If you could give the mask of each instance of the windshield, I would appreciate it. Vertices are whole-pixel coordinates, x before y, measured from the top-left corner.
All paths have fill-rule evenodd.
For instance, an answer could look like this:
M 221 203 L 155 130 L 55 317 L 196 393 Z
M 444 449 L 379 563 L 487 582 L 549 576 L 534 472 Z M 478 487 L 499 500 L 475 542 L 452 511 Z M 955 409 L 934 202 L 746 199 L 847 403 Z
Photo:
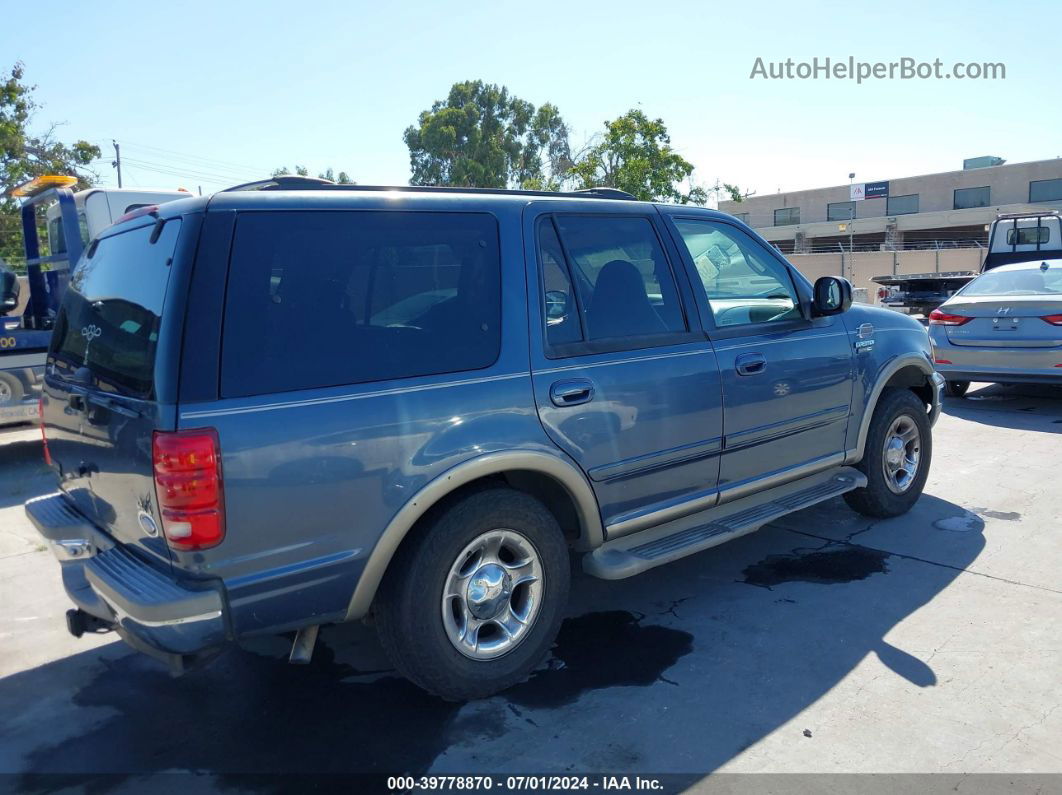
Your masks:
M 1062 294 L 1062 260 L 1056 262 L 1025 266 L 1019 269 L 1008 269 L 1000 268 L 987 272 L 971 282 L 960 292 L 965 296 L 1028 295 L 1053 295 Z

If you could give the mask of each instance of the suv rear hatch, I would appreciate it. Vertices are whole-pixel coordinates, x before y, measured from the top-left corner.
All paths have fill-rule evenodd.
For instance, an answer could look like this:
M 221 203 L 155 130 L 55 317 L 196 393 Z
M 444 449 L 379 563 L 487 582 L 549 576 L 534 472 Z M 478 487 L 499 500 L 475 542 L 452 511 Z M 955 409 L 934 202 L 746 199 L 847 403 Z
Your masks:
M 116 228 L 90 245 L 73 273 L 57 317 L 46 368 L 42 412 L 47 449 L 62 488 L 82 514 L 119 542 L 135 548 L 168 568 L 171 560 L 156 501 L 152 459 L 153 432 L 174 429 L 174 411 L 156 401 L 156 357 L 173 256 L 182 224 L 182 219 L 157 220 L 146 216 Z

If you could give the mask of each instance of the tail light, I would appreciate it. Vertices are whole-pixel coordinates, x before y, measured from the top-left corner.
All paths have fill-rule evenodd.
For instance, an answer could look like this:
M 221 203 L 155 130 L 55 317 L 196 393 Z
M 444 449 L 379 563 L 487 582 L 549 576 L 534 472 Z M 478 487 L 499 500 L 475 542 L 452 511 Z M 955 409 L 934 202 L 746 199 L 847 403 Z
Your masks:
M 941 358 L 934 358 L 934 364 L 942 364 L 953 365 L 953 361 Z
M 1062 314 L 1056 314 L 1054 315 L 1044 316 L 1040 318 L 1051 325 L 1062 326 Z
M 879 300 L 885 300 L 890 294 L 890 290 L 885 287 L 880 287 L 877 292 L 877 296 Z
M 159 205 L 155 204 L 153 205 L 146 205 L 129 211 L 117 218 L 114 222 L 115 225 L 144 216 L 151 215 L 157 215 L 159 209 Z
M 216 546 L 224 539 L 225 531 L 222 478 L 218 435 L 213 428 L 173 432 L 155 432 L 153 439 L 153 464 L 156 492 L 161 513 L 164 533 L 170 546 L 178 550 L 196 550 Z
M 43 398 L 38 399 L 38 410 L 43 447 L 43 455 L 46 465 L 50 467 L 52 465 L 52 461 L 45 430 L 44 419 L 44 413 Z
M 929 325 L 960 326 L 972 320 L 972 317 L 950 314 L 943 312 L 938 309 L 934 309 L 929 316 Z

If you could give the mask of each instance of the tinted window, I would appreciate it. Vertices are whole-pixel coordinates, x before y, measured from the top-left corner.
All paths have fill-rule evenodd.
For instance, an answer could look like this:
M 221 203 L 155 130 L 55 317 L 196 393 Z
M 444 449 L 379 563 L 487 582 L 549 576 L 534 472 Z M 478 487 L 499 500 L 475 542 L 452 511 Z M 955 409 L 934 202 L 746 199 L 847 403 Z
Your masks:
M 1045 180 L 1031 181 L 1029 185 L 1029 202 L 1054 201 L 1062 200 L 1062 179 L 1049 179 Z
M 799 207 L 794 207 L 790 208 L 785 208 L 774 210 L 774 226 L 794 225 L 800 223 Z
M 101 389 L 143 398 L 151 397 L 153 388 L 153 373 L 159 326 L 169 275 L 169 262 L 174 251 L 181 221 L 176 219 L 165 223 L 155 243 L 150 242 L 155 224 L 103 238 L 83 256 L 73 273 L 58 316 L 52 339 L 50 357 L 59 372 L 69 372 L 88 366 Z
M 579 311 L 561 246 L 552 219 L 546 218 L 539 227 L 539 252 L 544 294 L 544 307 L 547 343 L 552 346 L 578 342 L 583 339 Z
M 554 218 L 577 294 L 587 341 L 637 339 L 684 332 L 686 327 L 674 278 L 652 224 L 647 218 L 614 216 L 558 216 Z
M 954 190 L 954 209 L 975 208 L 989 206 L 990 202 L 990 186 L 958 189 Z
M 827 205 L 827 221 L 841 221 L 854 219 L 856 210 L 854 200 L 845 202 L 831 203 Z
M 919 212 L 919 194 L 909 194 L 911 195 L 893 196 L 887 197 L 887 215 L 911 214 Z
M 496 361 L 500 344 L 500 268 L 497 226 L 493 217 L 485 214 L 323 211 L 244 213 L 237 222 L 226 300 L 222 361 L 222 396 L 242 396 L 478 369 Z
M 717 326 L 731 326 L 752 323 L 792 320 L 800 317 L 797 296 L 787 269 L 750 237 L 735 227 L 714 222 L 676 219 L 675 224 L 689 252 L 704 289 Z

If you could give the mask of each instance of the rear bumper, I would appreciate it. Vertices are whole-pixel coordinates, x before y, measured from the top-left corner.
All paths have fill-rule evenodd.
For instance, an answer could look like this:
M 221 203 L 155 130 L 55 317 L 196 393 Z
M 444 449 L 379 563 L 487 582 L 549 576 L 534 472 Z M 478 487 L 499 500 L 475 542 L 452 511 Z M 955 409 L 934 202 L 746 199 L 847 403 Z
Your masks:
M 60 561 L 64 586 L 71 600 L 82 610 L 113 625 L 131 645 L 146 652 L 167 655 L 190 655 L 220 646 L 228 639 L 225 594 L 219 582 L 180 583 L 159 571 L 113 540 L 78 514 L 62 492 L 27 501 L 25 505 L 27 515 Z

